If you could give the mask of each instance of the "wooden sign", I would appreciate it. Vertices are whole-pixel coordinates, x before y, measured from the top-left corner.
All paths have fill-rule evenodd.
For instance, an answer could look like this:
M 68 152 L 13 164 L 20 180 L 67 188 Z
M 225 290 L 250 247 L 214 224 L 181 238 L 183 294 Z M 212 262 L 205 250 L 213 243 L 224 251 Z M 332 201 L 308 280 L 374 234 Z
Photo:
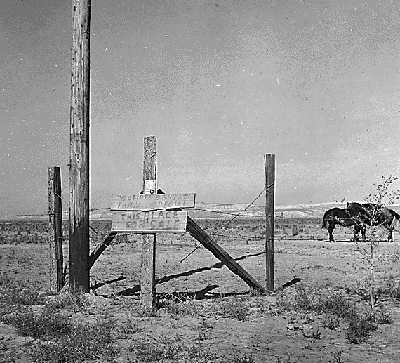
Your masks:
M 195 205 L 195 193 L 189 193 L 187 194 L 150 194 L 128 195 L 119 196 L 115 198 L 111 210 L 137 210 L 146 211 L 162 209 L 187 208 L 193 208 Z
M 114 212 L 112 218 L 112 231 L 120 232 L 141 233 L 154 233 L 158 232 L 181 233 L 186 232 L 187 216 L 187 211 L 182 211 L 154 210 L 156 211 L 134 211 Z

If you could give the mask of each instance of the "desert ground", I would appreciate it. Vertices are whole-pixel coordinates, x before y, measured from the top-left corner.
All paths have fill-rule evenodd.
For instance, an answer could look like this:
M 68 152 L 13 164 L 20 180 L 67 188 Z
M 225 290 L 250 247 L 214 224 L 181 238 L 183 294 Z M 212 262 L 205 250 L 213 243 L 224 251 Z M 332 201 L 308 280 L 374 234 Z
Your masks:
M 339 228 L 336 232 L 338 242 L 329 243 L 326 230 L 321 230 L 320 223 L 287 219 L 275 227 L 275 292 L 263 296 L 254 292 L 239 278 L 224 266 L 206 249 L 188 235 L 157 234 L 157 310 L 151 317 L 144 314 L 139 305 L 141 235 L 123 235 L 101 255 L 91 270 L 91 291 L 87 294 L 70 294 L 67 290 L 58 295 L 46 293 L 49 280 L 47 243 L 26 243 L 23 235 L 17 240 L 3 239 L 0 250 L 0 361 L 9 362 L 232 362 L 240 363 L 263 362 L 400 362 L 400 290 L 399 286 L 400 236 L 396 232 L 392 243 L 381 241 L 376 249 L 374 277 L 375 305 L 372 310 L 368 293 L 370 265 L 368 261 L 369 243 L 351 242 L 351 230 Z M 265 284 L 265 222 L 261 219 L 247 218 L 228 223 L 226 219 L 198 221 L 233 258 L 261 283 Z M 91 249 L 95 248 L 104 236 L 98 223 L 94 228 Z M 64 256 L 68 257 L 68 244 L 64 243 Z

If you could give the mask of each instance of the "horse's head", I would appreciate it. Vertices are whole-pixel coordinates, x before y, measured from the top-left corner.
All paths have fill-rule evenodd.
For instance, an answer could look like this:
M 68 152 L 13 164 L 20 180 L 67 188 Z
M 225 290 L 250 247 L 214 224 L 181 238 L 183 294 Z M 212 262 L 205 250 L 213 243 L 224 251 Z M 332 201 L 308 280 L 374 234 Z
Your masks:
M 391 227 L 394 230 L 398 232 L 400 232 L 400 220 L 396 218 L 393 218 L 392 222 Z

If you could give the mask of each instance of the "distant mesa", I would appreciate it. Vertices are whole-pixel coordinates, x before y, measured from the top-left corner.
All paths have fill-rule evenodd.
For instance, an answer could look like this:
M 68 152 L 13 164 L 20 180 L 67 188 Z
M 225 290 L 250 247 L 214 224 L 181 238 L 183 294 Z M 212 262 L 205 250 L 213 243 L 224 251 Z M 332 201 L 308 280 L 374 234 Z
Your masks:
M 245 218 L 265 218 L 265 206 L 261 205 L 250 205 L 243 203 L 234 204 L 218 203 L 210 203 L 196 202 L 196 208 L 188 210 L 190 218 L 212 218 L 227 219 L 236 215 Z M 336 207 L 343 208 L 347 207 L 345 203 L 329 203 L 307 204 L 285 205 L 275 205 L 275 218 L 321 218 L 326 210 Z M 90 219 L 95 220 L 111 220 L 112 214 L 110 208 L 93 208 L 90 213 Z M 38 214 L 36 215 L 1 215 L 0 219 L 7 220 L 17 220 L 22 219 L 41 220 L 49 218 L 47 214 Z M 390 206 L 392 209 L 400 213 L 400 204 Z M 68 211 L 63 211 L 63 220 L 68 220 Z

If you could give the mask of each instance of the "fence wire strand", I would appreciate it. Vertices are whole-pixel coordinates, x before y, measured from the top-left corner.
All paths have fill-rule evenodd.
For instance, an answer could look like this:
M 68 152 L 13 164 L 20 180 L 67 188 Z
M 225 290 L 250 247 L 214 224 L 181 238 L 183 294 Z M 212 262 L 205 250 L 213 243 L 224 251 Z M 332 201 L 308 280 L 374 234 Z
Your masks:
M 266 189 L 265 187 L 257 196 L 243 211 L 246 211 L 249 207 L 253 205 L 256 200 L 263 194 Z M 238 215 L 235 216 L 224 225 L 225 227 L 229 225 L 233 220 L 237 218 Z
M 238 217 L 242 215 L 240 212 L 239 214 L 227 213 L 219 211 L 206 210 L 206 211 L 211 212 L 221 213 L 233 215 L 234 217 L 229 220 L 225 223 L 224 223 L 222 227 L 226 228 L 230 223 Z M 262 190 L 251 203 L 250 202 L 247 206 L 243 211 L 244 212 L 245 211 L 252 206 L 257 199 L 263 194 L 266 189 L 273 185 L 273 184 L 263 189 Z M 198 249 L 200 245 L 198 245 L 188 254 L 182 259 L 181 259 L 179 263 L 181 263 L 191 255 Z M 212 238 L 215 238 L 212 236 L 217 235 L 217 233 L 212 233 L 211 231 Z M 225 237 L 229 237 L 233 238 L 230 236 L 224 235 L 224 238 Z M 219 235 L 223 235 L 224 234 L 218 234 Z

